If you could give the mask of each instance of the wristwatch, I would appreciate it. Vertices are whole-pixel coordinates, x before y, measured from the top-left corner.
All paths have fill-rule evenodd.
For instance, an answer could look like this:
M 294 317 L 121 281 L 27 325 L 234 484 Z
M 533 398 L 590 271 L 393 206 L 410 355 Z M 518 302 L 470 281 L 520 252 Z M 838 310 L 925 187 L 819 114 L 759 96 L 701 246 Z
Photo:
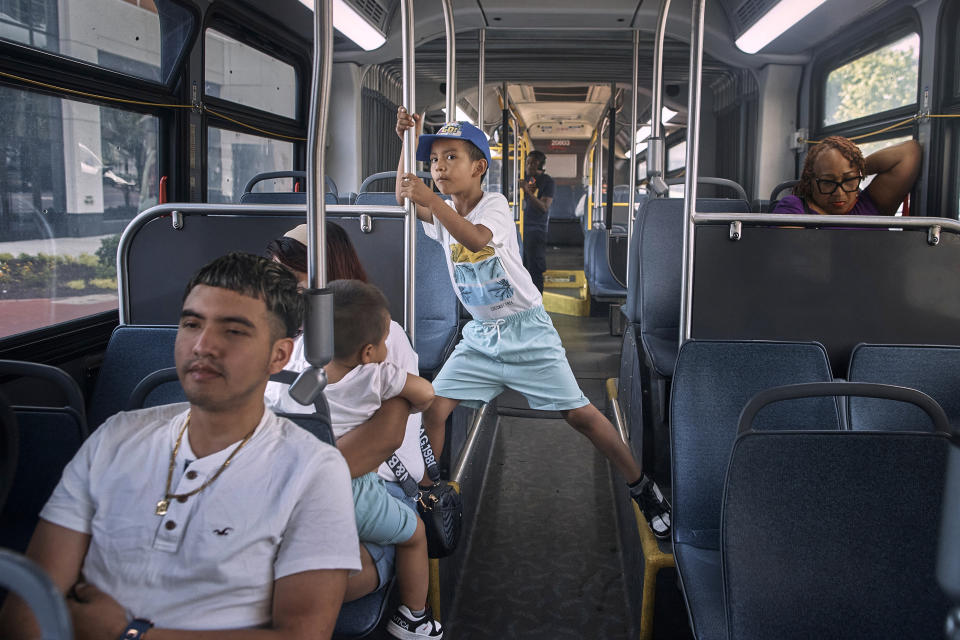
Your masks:
M 149 620 L 141 618 L 134 618 L 127 626 L 121 635 L 118 640 L 139 640 L 144 637 L 145 633 L 155 625 Z

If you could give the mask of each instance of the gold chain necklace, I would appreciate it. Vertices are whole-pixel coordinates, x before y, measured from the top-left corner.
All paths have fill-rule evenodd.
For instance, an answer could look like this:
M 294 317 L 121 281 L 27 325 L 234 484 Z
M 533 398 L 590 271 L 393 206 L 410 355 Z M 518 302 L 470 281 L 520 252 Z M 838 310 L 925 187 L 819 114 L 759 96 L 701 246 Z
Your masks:
M 230 454 L 214 475 L 199 487 L 189 492 L 181 494 L 174 494 L 170 493 L 172 478 L 177 454 L 181 445 L 182 438 L 190 423 L 191 414 L 189 413 L 180 431 L 171 454 L 166 482 L 164 498 L 157 503 L 155 511 L 156 516 L 165 516 L 171 499 L 185 499 L 200 492 L 216 480 L 229 465 L 234 456 L 244 447 L 255 431 L 256 427 L 246 434 L 242 441 Z

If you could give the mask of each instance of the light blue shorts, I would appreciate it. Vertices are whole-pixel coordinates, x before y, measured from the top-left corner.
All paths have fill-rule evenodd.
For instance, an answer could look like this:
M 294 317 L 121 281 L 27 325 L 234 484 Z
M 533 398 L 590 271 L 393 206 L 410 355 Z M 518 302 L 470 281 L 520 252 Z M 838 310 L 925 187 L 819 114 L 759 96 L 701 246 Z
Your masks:
M 589 401 L 582 392 L 565 356 L 565 351 L 549 316 L 541 305 L 504 318 L 492 321 L 470 320 L 463 329 L 463 337 L 433 382 L 436 395 L 462 401 L 466 406 L 478 407 L 496 397 L 508 387 L 524 395 L 532 409 L 545 410 L 569 410 L 588 405 Z
M 415 511 L 409 507 L 401 500 L 390 495 L 383 480 L 374 471 L 352 480 L 356 522 L 360 542 L 370 542 L 382 545 L 390 545 L 409 540 L 415 532 L 418 517 Z
M 378 584 L 376 590 L 383 588 L 394 574 L 395 549 L 394 545 L 381 545 L 370 542 L 362 542 L 363 546 L 366 548 L 372 559 L 376 568 L 378 576 Z M 414 511 L 416 507 L 415 498 L 406 495 L 398 482 L 384 482 L 386 488 L 389 493 Z

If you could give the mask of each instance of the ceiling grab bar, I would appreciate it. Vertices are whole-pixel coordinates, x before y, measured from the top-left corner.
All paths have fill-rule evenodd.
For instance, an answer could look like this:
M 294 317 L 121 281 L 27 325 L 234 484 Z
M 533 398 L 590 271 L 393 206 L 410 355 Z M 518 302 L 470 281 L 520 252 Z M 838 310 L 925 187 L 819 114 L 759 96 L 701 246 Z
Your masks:
M 684 192 L 684 218 L 682 263 L 683 269 L 680 326 L 680 344 L 691 336 L 692 301 L 692 286 L 694 263 L 694 215 L 696 198 L 699 146 L 702 66 L 704 18 L 706 0 L 692 0 L 691 19 L 691 34 L 689 84 L 689 96 L 687 120 L 686 168 Z
M 656 197 L 666 197 L 670 191 L 664 181 L 665 175 L 665 138 L 662 115 L 663 56 L 667 17 L 672 0 L 661 0 L 655 39 L 653 57 L 651 108 L 651 133 L 648 140 L 647 153 L 647 177 L 650 191 L 654 193 Z
M 415 245 L 417 220 L 415 203 L 407 197 L 404 202 L 407 213 L 404 238 L 405 279 L 404 328 L 412 345 L 416 346 L 415 315 L 415 267 L 416 249 Z M 401 0 L 402 32 L 402 41 L 403 101 L 410 113 L 416 113 L 415 87 L 414 30 L 414 19 L 413 0 Z M 416 172 L 416 150 L 417 142 L 415 128 L 409 128 L 404 133 L 404 172 Z
M 318 0 L 314 6 L 313 60 L 308 135 L 307 166 L 308 286 L 304 291 L 305 308 L 303 341 L 305 357 L 310 366 L 301 373 L 289 388 L 289 395 L 301 405 L 312 405 L 328 382 L 323 367 L 333 358 L 333 294 L 327 287 L 325 232 L 325 143 L 329 108 L 333 52 L 332 0 Z
M 639 37 L 639 29 L 633 29 L 632 56 L 631 120 L 628 131 L 629 135 L 629 147 L 630 155 L 628 184 L 629 188 L 627 226 L 627 246 L 626 287 L 629 288 L 630 284 L 631 263 L 633 258 L 629 249 L 632 245 L 632 241 L 635 213 L 636 200 L 637 164 L 636 137 L 638 109 Z

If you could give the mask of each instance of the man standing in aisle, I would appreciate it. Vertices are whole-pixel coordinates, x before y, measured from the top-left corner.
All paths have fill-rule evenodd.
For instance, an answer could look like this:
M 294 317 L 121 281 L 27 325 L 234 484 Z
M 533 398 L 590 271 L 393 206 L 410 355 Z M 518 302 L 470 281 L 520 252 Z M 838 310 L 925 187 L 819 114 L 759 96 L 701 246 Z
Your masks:
M 549 208 L 555 196 L 555 181 L 544 170 L 546 156 L 540 151 L 534 150 L 528 154 L 525 166 L 525 179 L 522 185 L 524 192 L 523 259 L 524 266 L 530 274 L 536 288 L 542 293 L 544 288 L 544 273 L 546 269 L 546 245 Z

